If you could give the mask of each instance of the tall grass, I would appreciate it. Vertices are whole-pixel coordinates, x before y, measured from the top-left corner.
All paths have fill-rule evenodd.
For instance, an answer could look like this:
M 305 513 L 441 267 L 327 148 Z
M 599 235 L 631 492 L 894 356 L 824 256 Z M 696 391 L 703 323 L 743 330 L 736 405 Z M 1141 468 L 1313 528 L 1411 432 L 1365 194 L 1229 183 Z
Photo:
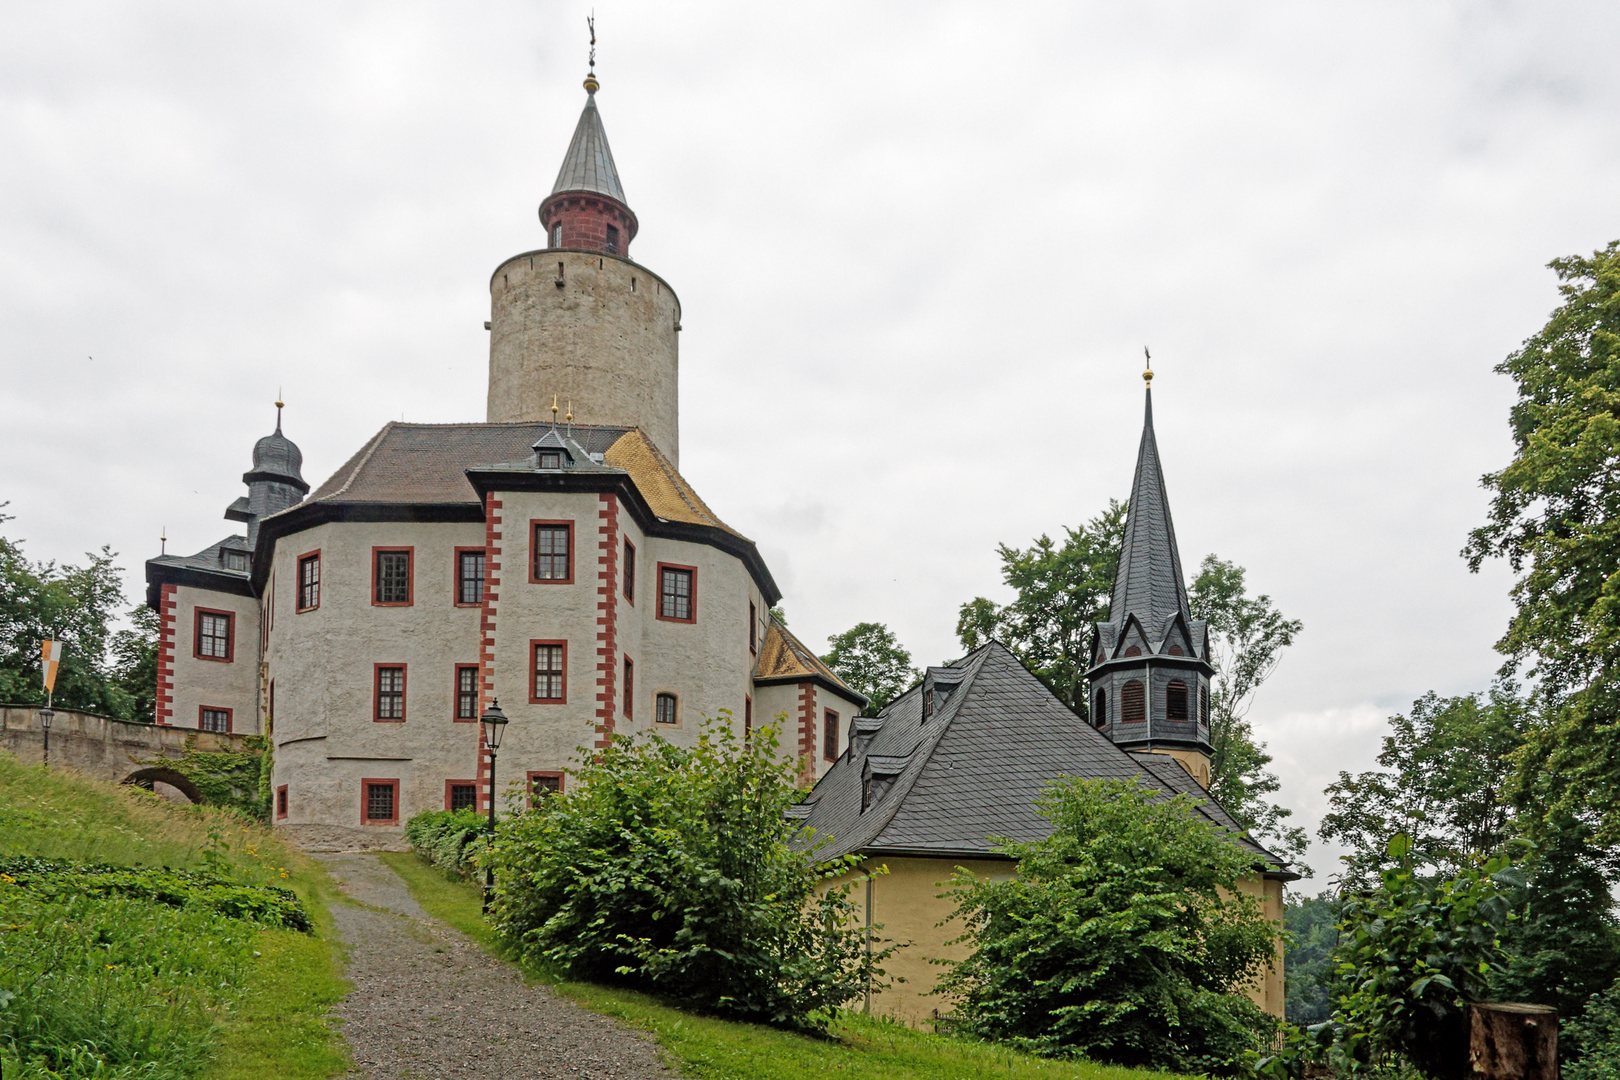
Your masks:
M 325 1021 L 326 1010 L 345 993 L 326 906 L 336 894 L 321 868 L 284 845 L 269 830 L 228 810 L 174 806 L 148 793 L 23 764 L 0 751 L 0 858 L 26 856 L 80 862 L 204 871 L 250 884 L 275 884 L 298 892 L 314 922 L 315 934 L 258 926 L 192 904 L 179 908 L 127 897 L 48 896 L 0 880 L 0 1074 L 32 1080 L 175 1080 L 269 1076 L 321 1080 L 341 1072 L 347 1064 L 340 1041 Z

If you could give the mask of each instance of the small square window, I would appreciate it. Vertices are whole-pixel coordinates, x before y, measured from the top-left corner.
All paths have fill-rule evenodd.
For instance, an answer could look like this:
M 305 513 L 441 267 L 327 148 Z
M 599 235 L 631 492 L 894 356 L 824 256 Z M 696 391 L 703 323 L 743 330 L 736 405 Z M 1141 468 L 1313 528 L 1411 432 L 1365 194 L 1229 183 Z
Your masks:
M 659 724 L 665 724 L 672 725 L 678 723 L 677 697 L 673 694 L 667 693 L 656 694 L 655 705 L 655 721 Z
M 244 572 L 249 569 L 249 556 L 247 552 L 236 550 L 225 550 L 224 555 L 224 562 L 226 569 L 234 571 Z
M 539 455 L 539 468 L 545 470 L 553 470 L 562 468 L 562 457 L 559 451 L 542 451 Z
M 476 809 L 477 799 L 477 787 L 473 784 L 452 784 L 450 787 L 449 806 L 450 811 L 456 811 L 468 809 Z
M 232 631 L 233 617 L 230 613 L 220 612 L 199 611 L 197 615 L 196 632 L 196 655 L 203 658 L 228 661 L 232 659 Z
M 364 783 L 365 793 L 365 820 L 369 823 L 392 823 L 397 821 L 397 781 L 368 781 Z
M 563 774 L 559 772 L 529 772 L 528 780 L 532 805 L 538 805 L 540 800 L 551 795 L 561 794 L 563 787 Z
M 221 733 L 229 733 L 231 729 L 231 711 L 227 709 L 202 707 L 200 713 L 199 728 L 203 731 Z

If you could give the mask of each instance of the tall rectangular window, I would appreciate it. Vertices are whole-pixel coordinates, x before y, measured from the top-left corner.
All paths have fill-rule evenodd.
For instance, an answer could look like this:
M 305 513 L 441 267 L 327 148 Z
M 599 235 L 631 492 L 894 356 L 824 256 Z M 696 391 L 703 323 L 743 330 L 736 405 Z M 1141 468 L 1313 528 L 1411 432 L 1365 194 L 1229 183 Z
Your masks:
M 749 650 L 751 655 L 757 654 L 757 606 L 750 601 L 748 617 L 748 638 Z
M 398 780 L 367 780 L 362 781 L 363 793 L 363 808 L 362 819 L 364 824 L 395 824 L 398 819 Z
M 625 719 L 633 719 L 634 681 L 634 665 L 630 657 L 625 656 L 623 662 L 623 702 L 622 711 Z
M 299 557 L 297 568 L 297 601 L 295 606 L 297 611 L 313 610 L 319 606 L 320 598 L 320 553 L 316 552 Z
M 412 601 L 412 567 L 413 553 L 411 549 L 374 549 L 374 605 L 410 605 Z
M 479 692 L 478 681 L 480 669 L 478 665 L 456 665 L 456 701 L 454 719 L 458 721 L 472 721 L 478 719 Z
M 456 603 L 462 605 L 478 605 L 482 603 L 484 595 L 486 558 L 483 550 L 458 549 L 457 553 L 456 570 Z
M 276 815 L 279 819 L 288 817 L 288 785 L 282 785 L 277 788 L 276 795 Z
M 659 693 L 655 699 L 655 721 L 659 724 L 676 724 L 678 720 L 677 700 L 674 694 L 667 693 Z
M 533 687 L 531 701 L 538 703 L 560 703 L 566 701 L 566 645 L 561 642 L 535 642 L 533 646 Z
M 406 719 L 405 705 L 406 669 L 404 665 L 377 665 L 375 669 L 375 698 L 374 719 L 378 721 L 402 721 Z
M 744 723 L 744 736 L 746 741 L 751 740 L 752 724 L 752 700 L 750 696 L 745 696 Z
M 659 600 L 659 615 L 660 619 L 689 622 L 695 621 L 694 568 L 673 567 L 661 564 L 659 568 L 660 591 Z
M 823 750 L 824 759 L 828 761 L 836 761 L 839 751 L 839 714 L 832 710 L 824 710 Z
M 231 710 L 222 708 L 200 707 L 199 730 L 210 732 L 227 733 L 231 732 Z
M 565 583 L 572 581 L 571 540 L 572 523 L 542 522 L 532 524 L 532 552 L 531 581 L 541 582 Z
M 627 538 L 624 542 L 624 571 L 623 590 L 625 598 L 633 605 L 635 597 L 636 548 Z
M 201 658 L 228 661 L 232 660 L 233 642 L 233 617 L 231 613 L 199 609 L 196 616 L 195 645 L 195 655 Z

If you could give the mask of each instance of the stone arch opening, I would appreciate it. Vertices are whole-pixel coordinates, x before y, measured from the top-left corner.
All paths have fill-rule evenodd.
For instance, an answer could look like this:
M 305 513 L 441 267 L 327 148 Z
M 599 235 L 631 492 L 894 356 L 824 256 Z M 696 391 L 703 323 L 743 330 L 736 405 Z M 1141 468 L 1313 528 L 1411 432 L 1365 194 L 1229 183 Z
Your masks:
M 194 804 L 202 804 L 204 800 L 202 794 L 192 781 L 176 770 L 160 767 L 150 767 L 137 770 L 124 779 L 121 783 L 141 787 L 151 792 L 154 782 L 161 782 L 176 788 Z

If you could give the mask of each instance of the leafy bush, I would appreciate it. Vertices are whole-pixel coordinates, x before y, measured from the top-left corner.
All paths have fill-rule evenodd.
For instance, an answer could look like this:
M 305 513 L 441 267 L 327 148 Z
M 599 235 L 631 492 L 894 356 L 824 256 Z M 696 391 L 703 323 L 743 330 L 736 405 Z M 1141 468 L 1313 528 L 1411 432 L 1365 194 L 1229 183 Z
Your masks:
M 115 896 L 82 895 L 66 888 L 46 895 L 0 879 L 0 1016 L 0 1072 L 7 1077 L 83 1077 L 164 1080 L 194 1076 L 214 1044 L 212 1014 L 231 1001 L 254 957 L 255 930 L 251 925 L 196 905 L 179 908 Z
M 1329 1021 L 1303 1032 L 1293 1027 L 1282 1053 L 1258 1061 L 1259 1072 L 1270 1077 L 1303 1076 L 1312 1063 L 1326 1060 L 1341 1074 L 1372 1074 L 1407 1062 L 1428 1078 L 1459 1080 L 1468 1075 L 1469 1003 L 1487 999 L 1491 975 L 1501 969 L 1500 931 L 1510 917 L 1506 891 L 1524 884 L 1503 855 L 1449 877 L 1421 878 L 1413 870 L 1411 841 L 1402 833 L 1389 842 L 1387 852 L 1396 865 L 1383 870 L 1379 888 L 1345 899 L 1335 960 L 1335 1009 Z
M 231 878 L 207 873 L 154 867 L 125 867 L 78 864 L 25 857 L 0 860 L 0 884 L 13 885 L 44 900 L 80 895 L 99 898 L 115 896 L 142 900 L 177 908 L 200 908 L 222 916 L 307 932 L 311 930 L 311 921 L 301 902 L 291 890 L 265 885 L 250 885 Z
M 833 885 L 830 880 L 853 869 L 853 857 L 820 866 L 793 845 L 798 832 L 783 813 L 797 798 L 794 764 L 778 760 L 774 729 L 758 728 L 749 742 L 738 741 L 725 715 L 704 724 L 696 747 L 679 747 L 652 733 L 617 738 L 574 774 L 567 793 L 550 795 L 502 822 L 487 857 L 497 872 L 492 924 L 507 942 L 529 959 L 577 979 L 621 983 L 679 999 L 685 1006 L 736 1018 L 801 1028 L 823 1026 L 836 1009 L 865 992 L 887 950 L 870 951 L 848 895 L 853 884 Z
M 470 876 L 475 871 L 475 858 L 487 845 L 489 830 L 487 817 L 470 808 L 457 811 L 423 811 L 408 820 L 405 831 L 407 841 L 418 856 L 438 867 L 451 877 L 462 878 Z
M 1591 998 L 1581 1016 L 1568 1024 L 1560 1040 L 1560 1051 L 1573 1050 L 1579 1055 L 1575 1061 L 1566 1061 L 1562 1066 L 1563 1080 L 1620 1080 L 1620 981 Z
M 1333 970 L 1332 954 L 1336 946 L 1336 928 L 1340 903 L 1331 891 L 1326 891 L 1315 897 L 1303 897 L 1290 901 L 1284 908 L 1284 925 L 1290 936 L 1285 955 L 1286 995 L 1285 1010 L 1288 1021 L 1302 1025 L 1321 1023 L 1328 1019 L 1332 1007 L 1330 989 Z
M 1036 806 L 1054 825 L 1049 838 L 1033 843 L 1004 842 L 998 849 L 1019 861 L 1011 880 L 985 880 L 959 869 L 949 893 L 974 951 L 941 979 L 941 991 L 958 998 L 957 1025 L 971 1034 L 1050 1056 L 1081 1056 L 1124 1065 L 1230 1073 L 1269 1037 L 1276 1023 L 1240 992 L 1244 983 L 1273 960 L 1280 929 L 1264 916 L 1258 899 L 1237 894 L 1237 882 L 1254 873 L 1254 857 L 1196 812 L 1190 798 L 1158 799 L 1136 781 L 1065 779 L 1053 782 Z

